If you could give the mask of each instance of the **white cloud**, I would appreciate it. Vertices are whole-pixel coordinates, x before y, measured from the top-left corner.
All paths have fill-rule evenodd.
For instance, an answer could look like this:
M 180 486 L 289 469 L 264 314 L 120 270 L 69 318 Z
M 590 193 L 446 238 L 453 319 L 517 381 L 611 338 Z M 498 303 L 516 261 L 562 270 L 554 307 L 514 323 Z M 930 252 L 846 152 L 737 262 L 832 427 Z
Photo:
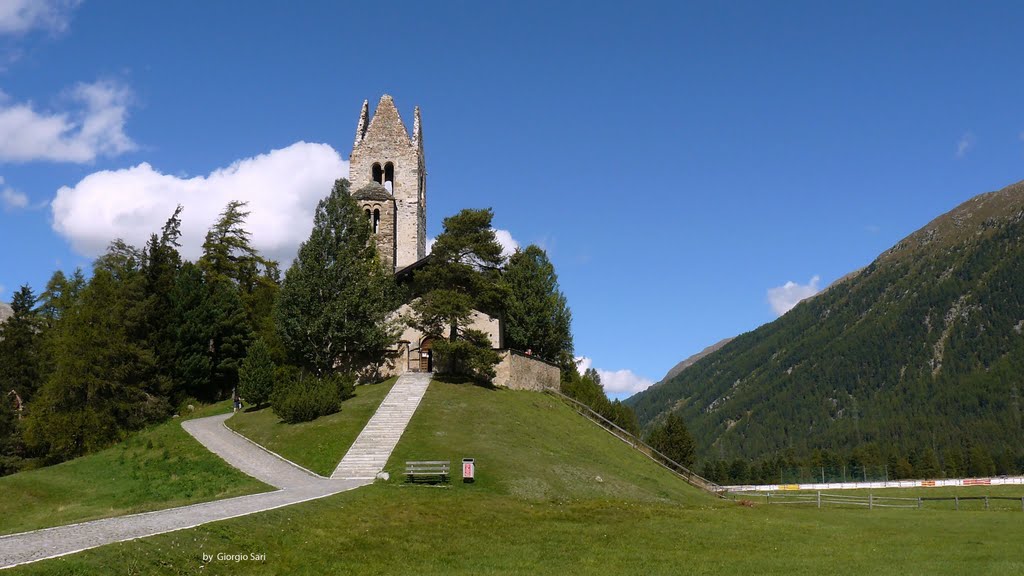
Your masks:
M 502 247 L 502 255 L 507 258 L 513 254 L 520 245 L 518 241 L 514 239 L 509 231 L 502 229 L 492 229 L 498 242 Z M 436 239 L 435 237 L 428 237 L 426 243 L 426 253 L 430 254 L 434 243 Z
M 588 357 L 583 356 L 579 356 L 574 358 L 577 368 L 579 374 L 582 375 L 589 369 L 592 367 L 592 359 Z
M 178 204 L 182 204 L 182 254 L 191 260 L 199 257 L 204 235 L 230 200 L 248 201 L 246 228 L 251 234 L 252 245 L 264 255 L 279 260 L 284 267 L 290 265 L 300 243 L 309 237 L 316 203 L 329 194 L 335 179 L 348 176 L 348 165 L 330 145 L 298 142 L 285 148 L 235 162 L 226 168 L 215 170 L 207 176 L 181 177 L 161 173 L 147 163 L 120 170 L 94 172 L 72 187 L 61 187 L 51 205 L 54 230 L 69 240 L 76 251 L 89 257 L 102 252 L 111 240 L 119 238 L 138 246 L 142 246 L 151 234 L 159 230 Z
M 497 240 L 502 247 L 502 255 L 507 258 L 511 256 L 520 245 L 512 236 L 509 231 L 502 229 L 493 229 Z
M 62 162 L 88 163 L 100 156 L 115 156 L 135 149 L 136 145 L 124 132 L 128 106 L 132 98 L 131 91 L 126 87 L 110 81 L 100 81 L 90 84 L 80 83 L 68 92 L 68 96 L 76 105 L 75 110 L 63 112 L 38 112 L 32 103 L 12 103 L 7 95 L 0 91 L 0 135 L 0 161 L 23 162 L 40 160 Z
M 596 372 L 600 378 L 602 386 L 608 395 L 632 395 L 642 391 L 654 384 L 652 380 L 642 377 L 627 369 L 611 371 L 597 368 Z M 582 375 L 593 366 L 592 358 L 581 356 L 575 358 L 578 372 Z
M 820 277 L 816 275 L 811 278 L 809 283 L 805 285 L 798 284 L 788 280 L 784 285 L 768 289 L 767 293 L 767 297 L 770 304 L 775 313 L 780 316 L 786 313 L 802 300 L 814 295 L 820 291 L 819 285 L 820 281 Z
M 975 143 L 975 137 L 972 132 L 969 131 L 964 133 L 958 141 L 957 144 L 955 156 L 958 158 L 964 158 L 968 152 L 972 149 Z
M 3 205 L 5 210 L 22 209 L 28 207 L 28 196 L 5 185 L 4 177 L 0 177 L 0 201 Z
M 23 33 L 33 29 L 45 29 L 57 32 L 66 30 L 72 10 L 79 4 L 80 0 L 0 0 L 0 34 L 14 34 Z
M 598 369 L 598 373 L 601 379 L 601 383 L 606 393 L 610 395 L 625 394 L 631 395 L 644 390 L 655 383 L 648 379 L 638 375 L 629 370 L 625 370 L 610 371 Z

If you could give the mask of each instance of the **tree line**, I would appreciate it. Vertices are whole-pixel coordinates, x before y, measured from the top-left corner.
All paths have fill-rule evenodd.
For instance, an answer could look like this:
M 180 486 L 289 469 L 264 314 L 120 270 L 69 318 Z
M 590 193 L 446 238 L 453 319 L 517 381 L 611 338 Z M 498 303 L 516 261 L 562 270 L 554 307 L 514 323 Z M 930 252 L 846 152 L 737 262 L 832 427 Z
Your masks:
M 140 248 L 117 239 L 93 262 L 91 274 L 54 272 L 41 294 L 24 285 L 12 297 L 13 316 L 0 326 L 0 475 L 80 456 L 117 442 L 133 431 L 181 413 L 190 405 L 219 401 L 237 394 L 251 405 L 270 406 L 283 421 L 296 422 L 337 411 L 357 380 L 375 378 L 365 368 L 379 363 L 404 323 L 439 337 L 437 363 L 453 375 L 480 381 L 492 378 L 497 356 L 485 334 L 468 327 L 474 308 L 504 318 L 507 347 L 524 350 L 574 373 L 571 313 L 547 253 L 532 245 L 505 259 L 491 227 L 491 210 L 465 210 L 444 220 L 444 229 L 435 241 L 429 264 L 402 284 L 384 267 L 371 241 L 371 229 L 344 179 L 316 207 L 312 231 L 286 272 L 251 246 L 245 202 L 230 202 L 206 234 L 201 256 L 193 263 L 180 255 L 182 207 Z M 403 318 L 393 314 L 402 302 L 412 302 L 413 314 Z

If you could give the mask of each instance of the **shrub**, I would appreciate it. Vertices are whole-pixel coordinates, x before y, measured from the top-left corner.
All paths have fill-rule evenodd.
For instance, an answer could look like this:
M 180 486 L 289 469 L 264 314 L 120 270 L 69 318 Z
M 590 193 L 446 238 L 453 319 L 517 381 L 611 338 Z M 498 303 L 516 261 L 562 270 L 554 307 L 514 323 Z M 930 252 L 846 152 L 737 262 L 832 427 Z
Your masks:
M 488 336 L 479 330 L 466 329 L 462 338 L 453 342 L 448 340 L 438 339 L 433 346 L 438 373 L 466 376 L 481 382 L 490 382 L 496 375 L 495 366 L 500 360 L 500 356 L 491 348 Z
M 350 375 L 332 374 L 319 378 L 292 370 L 278 372 L 287 377 L 279 381 L 271 399 L 273 412 L 286 423 L 295 423 L 311 421 L 322 416 L 340 411 L 342 401 L 354 394 L 354 377 Z

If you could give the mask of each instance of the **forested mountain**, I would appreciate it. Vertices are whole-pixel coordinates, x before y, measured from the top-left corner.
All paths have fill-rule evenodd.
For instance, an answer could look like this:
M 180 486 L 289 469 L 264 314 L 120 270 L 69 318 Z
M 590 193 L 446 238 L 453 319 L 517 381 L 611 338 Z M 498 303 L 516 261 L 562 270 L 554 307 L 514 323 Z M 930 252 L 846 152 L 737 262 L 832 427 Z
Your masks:
M 897 458 L 940 465 L 943 470 L 963 470 L 965 459 L 986 459 L 985 470 L 1020 468 L 1024 453 L 1024 433 L 1021 416 L 1021 391 L 1024 371 L 1024 182 L 969 200 L 898 243 L 857 274 L 800 304 L 777 320 L 738 337 L 663 383 L 629 399 L 644 427 L 663 419 L 670 412 L 680 413 L 693 433 L 702 459 L 806 459 L 823 451 L 846 459 L 860 451 L 881 460 Z

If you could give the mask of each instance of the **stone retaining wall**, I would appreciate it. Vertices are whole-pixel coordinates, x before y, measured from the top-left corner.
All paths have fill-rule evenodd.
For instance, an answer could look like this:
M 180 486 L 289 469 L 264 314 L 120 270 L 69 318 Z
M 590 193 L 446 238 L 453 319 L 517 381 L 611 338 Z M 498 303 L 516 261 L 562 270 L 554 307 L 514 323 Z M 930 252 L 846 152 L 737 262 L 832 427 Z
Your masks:
M 510 350 L 501 350 L 501 360 L 496 367 L 496 376 L 492 382 L 496 386 L 516 390 L 524 390 L 541 391 L 547 388 L 559 389 L 560 380 L 560 371 L 557 366 L 519 352 Z

